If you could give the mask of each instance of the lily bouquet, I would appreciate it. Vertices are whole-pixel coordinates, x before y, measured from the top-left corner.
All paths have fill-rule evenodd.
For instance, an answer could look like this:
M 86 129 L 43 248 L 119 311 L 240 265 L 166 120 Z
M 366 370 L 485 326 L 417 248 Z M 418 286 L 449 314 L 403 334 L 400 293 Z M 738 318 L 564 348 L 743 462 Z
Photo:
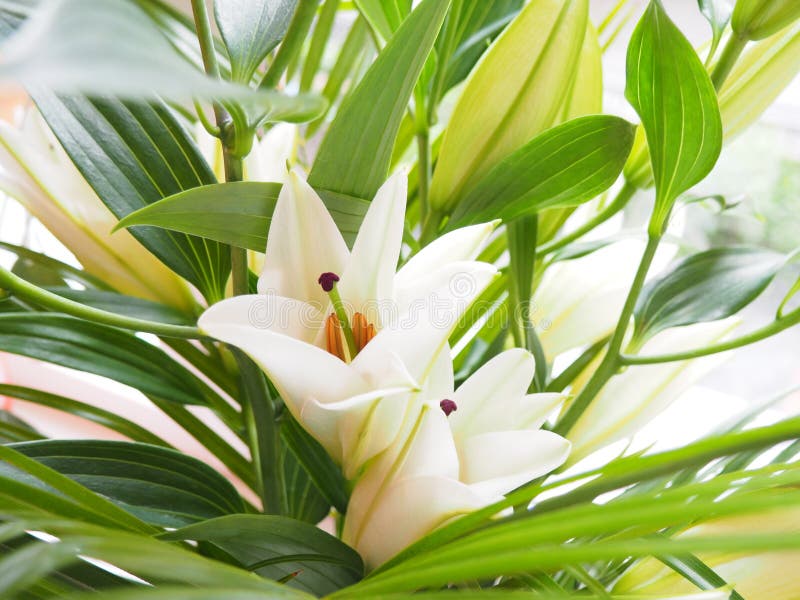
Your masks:
M 197 0 L 174 6 L 158 0 L 8 0 L 0 3 L 0 81 L 14 111 L 0 126 L 0 185 L 73 254 L 73 263 L 3 240 L 0 247 L 13 261 L 0 270 L 0 346 L 10 364 L 0 390 L 7 399 L 0 422 L 0 596 L 11 598 L 368 598 L 437 597 L 787 599 L 800 596 L 800 577 L 789 567 L 799 554 L 800 416 L 756 423 L 769 403 L 752 403 L 729 419 L 706 423 L 703 436 L 658 448 L 639 444 L 640 432 L 729 354 L 800 324 L 799 282 L 786 291 L 772 321 L 741 331 L 741 311 L 790 268 L 794 255 L 747 245 L 693 248 L 681 237 L 687 193 L 711 172 L 727 140 L 753 123 L 800 71 L 800 6 L 793 0 L 698 1 L 697 11 L 711 25 L 711 42 L 696 51 L 659 1 L 618 3 L 593 23 L 588 0 Z M 625 96 L 632 109 L 626 118 L 603 113 L 603 51 L 627 42 Z M 73 392 L 76 371 L 121 386 L 95 394 Z M 634 205 L 648 214 L 644 222 L 622 230 L 618 219 Z

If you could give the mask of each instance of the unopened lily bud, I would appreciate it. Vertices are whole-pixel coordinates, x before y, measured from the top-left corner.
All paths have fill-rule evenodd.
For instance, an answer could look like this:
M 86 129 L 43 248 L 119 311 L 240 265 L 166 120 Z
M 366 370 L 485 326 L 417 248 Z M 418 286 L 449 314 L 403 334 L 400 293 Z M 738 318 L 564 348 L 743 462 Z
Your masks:
M 731 19 L 731 25 L 734 33 L 744 39 L 753 40 L 760 40 L 768 37 L 778 32 L 800 17 L 800 3 L 796 0 L 738 0 Z

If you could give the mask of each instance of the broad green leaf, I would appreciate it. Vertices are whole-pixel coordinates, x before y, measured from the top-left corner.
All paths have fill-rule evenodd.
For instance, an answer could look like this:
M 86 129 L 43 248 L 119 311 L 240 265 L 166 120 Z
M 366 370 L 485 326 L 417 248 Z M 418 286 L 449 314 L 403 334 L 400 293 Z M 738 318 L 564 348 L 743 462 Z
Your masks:
M 40 488 L 46 492 L 54 492 L 67 502 L 97 515 L 101 522 L 110 523 L 119 528 L 138 532 L 153 533 L 153 529 L 135 516 L 119 507 L 104 496 L 78 483 L 48 465 L 26 455 L 24 448 L 51 444 L 54 440 L 41 440 L 0 446 L 0 476 L 5 477 L 4 487 L 9 487 L 10 481 Z
M 162 399 L 185 404 L 206 404 L 205 390 L 193 375 L 161 350 L 130 333 L 117 329 L 57 314 L 26 313 L 0 315 L 0 350 L 41 360 L 110 378 Z
M 645 285 L 634 310 L 635 329 L 634 336 L 638 341 L 643 341 L 668 328 L 721 319 L 735 314 L 755 299 L 769 284 L 787 260 L 783 255 L 766 249 L 746 247 L 722 247 L 695 254 L 677 263 L 668 271 Z
M 504 158 L 557 121 L 569 91 L 585 35 L 588 19 L 588 0 L 531 0 L 495 41 L 468 79 L 445 132 L 431 185 L 430 196 L 431 206 L 436 210 L 449 212 L 474 185 Z
M 190 540 L 211 542 L 236 559 L 243 568 L 257 573 L 263 577 L 279 580 L 296 573 L 287 583 L 288 586 L 322 596 L 357 582 L 363 574 L 363 564 L 357 553 L 342 542 L 312 525 L 283 517 L 267 515 L 232 515 L 188 526 L 160 537 L 165 540 Z
M 650 225 L 650 232 L 660 235 L 665 227 L 675 199 L 705 177 L 713 167 L 721 151 L 722 139 L 722 124 L 715 90 L 703 65 L 691 45 L 665 13 L 660 0 L 652 0 L 634 32 L 628 47 L 626 97 L 639 114 L 646 134 L 656 184 L 656 203 Z
M 298 0 L 215 0 L 214 7 L 216 22 L 227 49 L 231 64 L 231 76 L 234 81 L 247 84 L 259 66 L 274 47 L 278 44 L 285 34 Z
M 264 252 L 271 216 L 280 191 L 280 184 L 256 182 L 233 182 L 208 185 L 175 194 L 130 214 L 119 223 L 119 227 L 149 225 L 182 232 L 260 252 Z M 324 193 L 324 198 L 330 212 L 346 239 L 353 241 L 368 204 L 365 200 L 342 194 Z
M 113 412 L 88 404 L 62 396 L 38 390 L 10 384 L 0 384 L 0 395 L 18 399 L 50 408 L 81 418 L 110 429 L 135 441 L 169 447 L 169 444 L 153 433 L 141 426 L 120 416 Z M 25 441 L 20 439 L 15 441 Z
M 284 441 L 281 445 L 281 460 L 283 471 L 287 511 L 285 516 L 314 525 L 318 524 L 329 515 L 331 504 L 327 501 L 311 478 L 306 468 L 298 456 Z
M 709 22 L 712 30 L 712 43 L 708 55 L 713 56 L 725 29 L 731 18 L 733 7 L 731 0 L 698 0 L 698 4 L 701 12 Z
M 229 481 L 203 462 L 174 450 L 140 443 L 91 440 L 45 440 L 10 445 L 13 449 L 45 465 L 98 494 L 146 522 L 165 527 L 177 527 L 211 518 L 239 512 L 244 508 L 240 497 Z
M 107 99 L 90 100 L 82 97 L 59 97 L 49 92 L 37 91 L 33 95 L 40 111 L 72 160 L 107 207 L 119 218 L 162 198 L 184 190 L 215 182 L 215 178 L 194 142 L 165 105 L 128 103 Z M 229 254 L 216 243 L 150 228 L 141 228 L 131 232 L 137 239 L 171 269 L 196 286 L 210 301 L 222 297 L 229 270 Z
M 405 21 L 379 55 L 358 85 L 344 100 L 322 143 L 309 176 L 309 183 L 322 192 L 323 199 L 331 206 L 328 191 L 370 200 L 387 177 L 395 138 L 414 87 L 432 47 L 449 4 L 449 0 L 423 0 Z
M 634 127 L 626 121 L 615 116 L 599 115 L 578 118 L 545 131 L 518 150 L 503 159 L 460 200 L 452 216 L 450 228 L 501 218 L 506 221 L 535 214 L 546 208 L 575 206 L 591 199 L 611 186 L 621 172 L 633 144 Z
M 795 0 L 737 0 L 733 13 L 731 24 L 734 32 L 741 37 L 750 40 L 761 40 L 779 31 L 800 17 L 800 4 Z
M 385 42 L 389 40 L 400 26 L 405 18 L 409 15 L 412 3 L 408 0 L 355 0 L 354 3 L 375 33 Z

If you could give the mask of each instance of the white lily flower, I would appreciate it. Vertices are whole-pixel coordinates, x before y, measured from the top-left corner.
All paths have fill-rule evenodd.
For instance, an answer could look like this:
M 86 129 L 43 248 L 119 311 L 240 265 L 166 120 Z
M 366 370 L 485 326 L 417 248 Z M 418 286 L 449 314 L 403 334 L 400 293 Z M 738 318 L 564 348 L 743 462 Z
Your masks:
M 370 205 L 351 252 L 317 193 L 293 170 L 280 194 L 270 226 L 264 268 L 259 280 L 258 294 L 233 297 L 211 307 L 200 317 L 199 328 L 213 337 L 241 348 L 267 373 L 295 417 L 343 467 L 346 477 L 354 479 L 364 463 L 390 445 L 401 426 L 410 391 L 417 389 L 466 308 L 497 274 L 494 266 L 473 260 L 495 225 L 479 225 L 454 231 L 426 247 L 396 272 L 401 248 L 407 187 L 405 174 L 394 175 L 383 185 Z
M 173 273 L 148 251 L 127 231 L 111 232 L 118 220 L 101 201 L 79 172 L 37 111 L 30 109 L 18 128 L 0 120 L 0 189 L 18 201 L 73 253 L 86 270 L 123 293 L 163 303 L 188 310 L 194 303 L 187 284 Z
M 786 551 L 772 553 L 754 554 L 728 552 L 700 555 L 701 559 L 726 581 L 743 597 L 749 600 L 796 600 L 800 595 L 800 581 L 795 570 L 800 562 L 800 552 Z M 743 532 L 778 533 L 788 536 L 800 534 L 800 510 L 794 507 L 741 516 L 719 518 L 691 528 L 677 537 L 681 539 L 699 536 L 714 536 L 735 535 Z M 682 592 L 691 590 L 693 586 L 682 577 L 655 559 L 647 558 L 634 565 L 615 585 L 614 593 L 658 594 L 665 592 Z
M 419 407 L 413 418 L 407 418 L 395 444 L 370 465 L 353 490 L 344 526 L 343 539 L 359 551 L 369 569 L 378 566 L 407 546 L 453 518 L 491 504 L 520 485 L 550 472 L 566 461 L 571 443 L 554 433 L 539 429 L 545 418 L 564 400 L 560 394 L 527 394 L 535 368 L 534 358 L 526 351 L 518 348 L 506 351 L 489 361 L 454 391 L 452 363 L 448 352 L 441 353 L 430 375 L 430 380 L 418 397 Z
M 617 441 L 633 435 L 672 404 L 678 397 L 707 373 L 726 359 L 724 353 L 690 360 L 649 365 L 630 366 L 622 373 L 613 377 L 595 398 L 577 422 L 568 435 L 574 446 L 569 462 L 574 463 L 595 451 Z M 639 352 L 643 355 L 666 354 L 717 343 L 726 338 L 741 322 L 736 316 L 723 320 L 674 328 L 660 332 L 645 344 Z M 574 384 L 574 389 L 580 389 L 597 366 L 595 361 Z

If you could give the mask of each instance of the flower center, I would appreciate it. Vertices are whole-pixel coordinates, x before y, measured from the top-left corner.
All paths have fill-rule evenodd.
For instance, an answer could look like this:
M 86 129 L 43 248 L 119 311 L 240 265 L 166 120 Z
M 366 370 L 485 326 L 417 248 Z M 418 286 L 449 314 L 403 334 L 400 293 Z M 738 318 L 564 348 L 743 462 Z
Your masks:
M 325 339 L 327 351 L 344 361 L 353 360 L 356 356 L 376 334 L 375 326 L 369 323 L 363 314 L 356 312 L 353 317 L 352 327 L 336 285 L 340 278 L 336 273 L 326 272 L 319 275 L 318 282 L 322 288 L 330 297 L 334 311 L 327 318 L 325 322 Z
M 347 360 L 346 349 L 346 342 L 342 328 L 341 322 L 335 312 L 329 315 L 325 322 L 325 336 L 326 350 L 330 353 L 345 361 Z M 375 326 L 369 323 L 364 315 L 360 313 L 355 313 L 353 317 L 352 327 L 352 331 L 355 344 L 355 354 L 359 353 L 376 335 L 376 330 Z
M 450 414 L 458 409 L 456 402 L 450 399 L 443 399 L 440 403 L 440 407 L 443 412 L 448 418 Z

